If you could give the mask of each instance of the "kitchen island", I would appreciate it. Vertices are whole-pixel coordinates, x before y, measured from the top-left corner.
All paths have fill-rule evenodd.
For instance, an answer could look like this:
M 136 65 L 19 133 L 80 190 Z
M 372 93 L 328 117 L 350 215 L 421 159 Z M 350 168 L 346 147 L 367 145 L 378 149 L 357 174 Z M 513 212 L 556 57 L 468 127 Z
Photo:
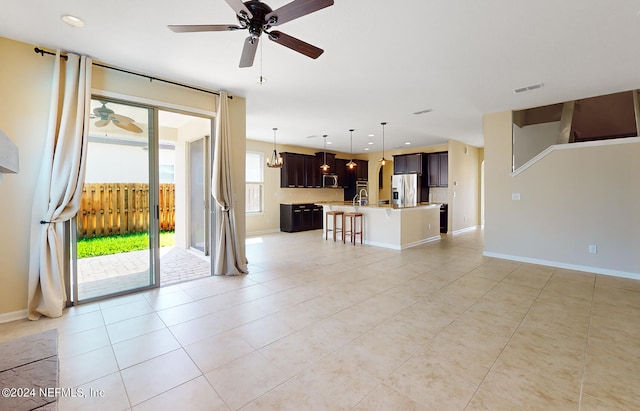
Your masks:
M 342 202 L 322 202 L 317 204 L 323 206 L 324 221 L 326 221 L 326 211 L 362 212 L 363 216 L 364 233 L 363 240 L 365 244 L 398 250 L 409 248 L 432 241 L 440 239 L 440 204 L 431 203 L 410 207 L 398 208 L 388 205 L 366 205 L 360 206 Z M 326 229 L 324 225 L 323 234 Z

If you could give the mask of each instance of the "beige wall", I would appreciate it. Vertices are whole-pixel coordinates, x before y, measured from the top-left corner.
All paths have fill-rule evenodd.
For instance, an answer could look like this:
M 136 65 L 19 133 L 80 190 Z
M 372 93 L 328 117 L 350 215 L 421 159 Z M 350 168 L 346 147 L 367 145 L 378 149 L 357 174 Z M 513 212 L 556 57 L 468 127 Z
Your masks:
M 501 112 L 484 116 L 486 203 L 485 218 L 485 254 L 609 274 L 640 277 L 640 186 L 637 182 L 640 175 L 640 143 L 605 145 L 590 143 L 577 144 L 567 149 L 554 151 L 518 175 L 511 176 L 511 112 Z M 589 244 L 597 245 L 597 254 L 588 253 Z M 512 193 L 520 193 L 521 199 L 517 201 L 512 200 Z
M 33 190 L 36 182 L 42 155 L 44 138 L 47 128 L 52 73 L 54 61 L 52 56 L 41 57 L 33 52 L 33 46 L 8 40 L 0 37 L 0 55 L 2 59 L 0 66 L 0 128 L 19 148 L 20 170 L 18 174 L 4 174 L 0 189 L 0 227 L 4 233 L 0 237 L 0 315 L 26 309 L 27 303 L 27 286 L 31 208 L 34 195 Z
M 0 226 L 4 232 L 0 239 L 0 322 L 27 308 L 27 294 L 30 220 L 34 189 L 43 151 L 44 138 L 47 129 L 52 72 L 54 63 L 54 56 L 39 56 L 33 52 L 33 46 L 0 37 L 0 54 L 3 62 L 0 67 L 0 127 L 20 149 L 20 174 L 4 175 L 0 188 Z M 130 76 L 110 70 L 94 67 L 92 88 L 186 107 L 201 112 L 215 112 L 216 104 L 215 96 L 163 83 Z M 230 102 L 231 127 L 233 135 L 233 162 L 238 165 L 234 179 L 235 186 L 244 186 L 245 136 L 245 99 L 235 97 Z M 236 193 L 236 214 L 241 236 L 241 248 L 244 255 L 245 214 L 244 209 L 244 189 Z
M 454 232 L 463 229 L 476 226 L 480 224 L 478 219 L 480 180 L 478 172 L 479 166 L 479 149 L 454 140 L 449 140 L 448 154 L 449 168 L 448 184 L 449 192 L 449 231 Z

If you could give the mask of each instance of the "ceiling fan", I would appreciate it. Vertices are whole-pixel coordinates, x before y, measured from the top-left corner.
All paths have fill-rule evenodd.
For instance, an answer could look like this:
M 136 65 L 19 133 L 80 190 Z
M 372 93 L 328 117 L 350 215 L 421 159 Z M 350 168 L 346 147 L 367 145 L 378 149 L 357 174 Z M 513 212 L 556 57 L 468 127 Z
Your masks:
M 252 67 L 261 33 L 266 33 L 269 39 L 275 42 L 314 59 L 318 58 L 322 54 L 323 50 L 301 40 L 276 30 L 270 30 L 273 26 L 277 26 L 334 4 L 334 0 L 295 0 L 275 10 L 271 9 L 268 5 L 257 0 L 251 0 L 243 2 L 239 0 L 225 0 L 233 9 L 236 13 L 239 24 L 205 25 L 169 25 L 168 28 L 176 33 L 193 32 L 249 30 L 249 37 L 246 38 L 240 61 L 239 67 Z
M 92 109 L 94 114 L 90 118 L 99 118 L 94 124 L 98 127 L 106 127 L 110 122 L 121 128 L 136 133 L 142 133 L 142 129 L 135 124 L 133 119 L 123 115 L 117 114 L 112 110 L 106 107 L 107 101 L 99 101 L 103 106 Z

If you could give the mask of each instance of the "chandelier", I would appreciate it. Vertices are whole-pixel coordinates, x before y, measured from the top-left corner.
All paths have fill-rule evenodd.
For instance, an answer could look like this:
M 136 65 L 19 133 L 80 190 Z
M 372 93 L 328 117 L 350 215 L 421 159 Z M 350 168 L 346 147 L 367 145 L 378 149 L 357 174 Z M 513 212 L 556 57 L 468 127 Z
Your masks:
M 274 134 L 274 148 L 271 157 L 267 159 L 267 167 L 272 168 L 282 168 L 283 164 L 283 159 L 278 153 L 276 149 L 276 134 L 277 128 L 273 128 Z

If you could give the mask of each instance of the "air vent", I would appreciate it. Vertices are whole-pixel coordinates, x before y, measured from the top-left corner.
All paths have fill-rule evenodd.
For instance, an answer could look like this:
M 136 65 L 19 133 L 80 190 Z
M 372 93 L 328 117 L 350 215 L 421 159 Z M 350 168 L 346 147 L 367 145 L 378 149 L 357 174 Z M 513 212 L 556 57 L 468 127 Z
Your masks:
M 433 109 L 423 109 L 425 110 L 418 111 L 413 113 L 413 114 L 418 115 L 425 114 L 433 111 Z
M 520 93 L 533 90 L 542 88 L 544 85 L 543 83 L 539 83 L 537 84 L 531 85 L 519 88 L 514 89 L 513 92 L 516 93 Z

